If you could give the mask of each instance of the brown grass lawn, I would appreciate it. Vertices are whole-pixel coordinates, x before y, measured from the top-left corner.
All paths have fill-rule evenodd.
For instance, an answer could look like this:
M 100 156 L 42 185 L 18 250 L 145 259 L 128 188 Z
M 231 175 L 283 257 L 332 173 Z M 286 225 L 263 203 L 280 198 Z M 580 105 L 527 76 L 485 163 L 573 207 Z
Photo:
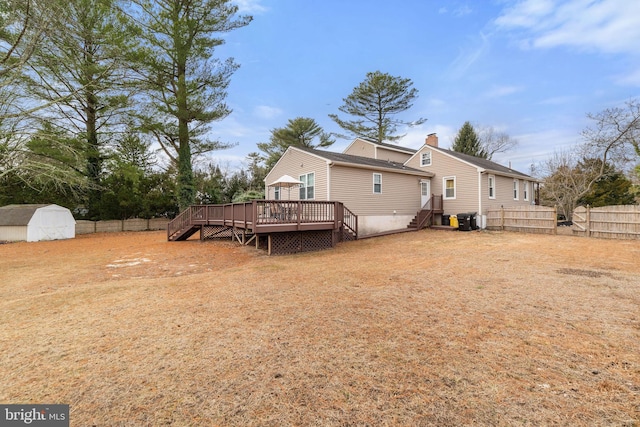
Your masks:
M 163 232 L 84 235 L 68 241 L 0 244 L 0 403 L 70 403 L 72 426 L 253 426 L 584 425 L 640 426 L 640 242 L 493 232 L 451 232 L 427 230 L 341 244 L 335 250 L 272 258 L 253 248 L 225 242 L 167 242 Z

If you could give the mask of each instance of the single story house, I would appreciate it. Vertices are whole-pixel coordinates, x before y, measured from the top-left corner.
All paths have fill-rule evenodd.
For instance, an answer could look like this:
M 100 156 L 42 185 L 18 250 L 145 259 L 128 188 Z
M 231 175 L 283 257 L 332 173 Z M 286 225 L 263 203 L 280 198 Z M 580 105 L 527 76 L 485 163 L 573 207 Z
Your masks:
M 477 213 L 479 226 L 484 228 L 486 221 L 486 214 L 488 209 L 494 208 L 532 205 L 536 203 L 535 193 L 537 188 L 538 182 L 535 178 L 487 159 L 480 158 L 438 147 L 438 140 L 436 134 L 432 134 L 427 137 L 425 144 L 419 149 L 404 163 L 408 166 L 433 173 L 434 177 L 430 183 L 432 194 L 442 194 L 445 214 L 453 214 L 471 212 Z
M 33 242 L 47 240 L 53 240 L 75 238 L 75 221 L 69 209 L 53 204 L 25 204 L 23 205 L 11 205 L 0 207 L 0 241 L 22 241 Z
M 419 150 L 379 142 L 357 137 L 342 153 L 290 146 L 265 178 L 267 199 L 279 199 L 288 197 L 292 200 L 340 201 L 358 217 L 359 235 L 365 235 L 406 228 L 433 195 L 442 196 L 442 210 L 434 218 L 435 223 L 442 223 L 442 214 L 453 215 L 460 213 L 475 212 L 478 216 L 478 224 L 483 228 L 487 209 L 494 207 L 533 204 L 535 179 L 529 176 L 491 161 L 439 148 L 437 136 L 431 133 Z M 300 180 L 298 191 L 284 192 L 282 188 L 268 186 L 284 175 L 289 175 Z

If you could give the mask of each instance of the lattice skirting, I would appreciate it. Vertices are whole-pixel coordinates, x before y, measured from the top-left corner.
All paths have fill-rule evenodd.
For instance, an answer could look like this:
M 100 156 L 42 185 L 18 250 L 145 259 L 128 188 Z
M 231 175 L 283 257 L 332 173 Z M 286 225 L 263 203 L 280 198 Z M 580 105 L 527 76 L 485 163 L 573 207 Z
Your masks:
M 328 249 L 334 247 L 334 236 L 332 230 L 324 230 L 320 231 L 291 232 L 283 233 L 274 233 L 270 234 L 270 244 L 269 251 L 270 255 L 275 255 L 314 251 Z
M 233 236 L 233 231 L 231 228 L 223 226 L 203 226 L 201 233 L 201 239 L 205 240 L 208 239 L 221 239 L 219 238 L 231 239 Z

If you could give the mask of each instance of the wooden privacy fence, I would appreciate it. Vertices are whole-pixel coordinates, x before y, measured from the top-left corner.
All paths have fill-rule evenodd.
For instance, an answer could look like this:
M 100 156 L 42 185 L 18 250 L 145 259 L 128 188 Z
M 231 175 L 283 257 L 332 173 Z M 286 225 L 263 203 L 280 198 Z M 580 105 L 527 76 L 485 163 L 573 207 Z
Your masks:
M 532 205 L 530 206 L 505 207 L 489 209 L 487 212 L 487 229 L 524 232 L 533 233 L 557 234 L 557 209 L 554 207 L 548 207 Z
M 95 221 L 81 220 L 77 220 L 75 230 L 76 234 L 87 234 L 105 232 L 140 231 L 155 230 L 166 230 L 169 220 L 165 218 L 142 219 L 138 218 L 137 219 L 119 220 Z
M 573 217 L 573 234 L 589 237 L 596 237 L 614 239 L 640 239 L 640 206 L 636 205 L 619 205 L 594 208 L 586 207 L 579 207 L 574 210 Z

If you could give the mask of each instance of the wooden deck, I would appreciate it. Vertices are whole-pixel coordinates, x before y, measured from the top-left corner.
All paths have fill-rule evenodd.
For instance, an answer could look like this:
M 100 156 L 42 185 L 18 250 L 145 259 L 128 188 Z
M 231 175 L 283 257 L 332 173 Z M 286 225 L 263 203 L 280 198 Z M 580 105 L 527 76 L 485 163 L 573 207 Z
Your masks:
M 195 205 L 188 208 L 168 224 L 168 241 L 185 240 L 200 230 L 202 238 L 204 229 L 218 227 L 234 234 L 242 243 L 246 244 L 254 240 L 259 244 L 260 236 L 265 236 L 269 239 L 267 245 L 271 248 L 271 236 L 275 233 L 297 233 L 319 231 L 330 232 L 332 247 L 335 240 L 357 240 L 357 217 L 340 202 L 328 201 L 297 201 L 255 200 L 250 202 L 218 205 Z
M 224 237 L 234 238 L 245 245 L 255 241 L 256 247 L 264 247 L 270 253 L 293 253 L 330 248 L 340 241 L 358 239 L 358 217 L 349 210 L 343 203 L 335 201 L 303 201 L 255 200 L 250 202 L 212 205 L 192 205 L 167 224 L 168 241 L 178 241 L 185 240 L 200 231 L 200 239 Z M 442 196 L 433 196 L 428 204 L 421 209 L 408 227 L 409 231 L 418 230 L 431 225 L 434 213 L 442 213 Z M 397 230 L 403 232 L 408 230 Z

